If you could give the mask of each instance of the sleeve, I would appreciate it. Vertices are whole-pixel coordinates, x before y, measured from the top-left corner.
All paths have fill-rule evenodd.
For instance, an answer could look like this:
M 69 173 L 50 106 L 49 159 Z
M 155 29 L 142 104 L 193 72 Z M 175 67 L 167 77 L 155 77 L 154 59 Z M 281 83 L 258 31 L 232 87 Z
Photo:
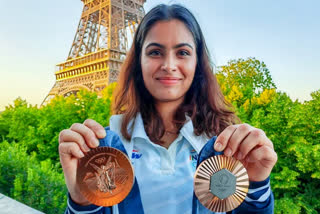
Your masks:
M 270 178 L 269 176 L 266 180 L 258 182 L 250 182 L 249 188 L 247 196 L 242 204 L 237 208 L 230 213 L 234 214 L 238 214 L 242 213 L 251 214 L 272 214 L 274 209 L 274 198 L 271 190 L 270 183 Z
M 102 207 L 94 205 L 82 206 L 77 204 L 71 199 L 70 194 L 68 194 L 67 205 L 67 207 L 65 211 L 65 214 L 111 214 L 111 207 Z

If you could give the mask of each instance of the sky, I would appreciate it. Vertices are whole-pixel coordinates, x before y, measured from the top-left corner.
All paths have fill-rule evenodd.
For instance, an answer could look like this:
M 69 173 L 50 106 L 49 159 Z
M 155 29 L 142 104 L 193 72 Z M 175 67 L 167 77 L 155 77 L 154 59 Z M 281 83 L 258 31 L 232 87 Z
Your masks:
M 258 0 L 219 0 L 147 0 L 144 6 L 146 12 L 159 3 L 179 3 L 190 9 L 194 14 L 202 29 L 211 54 L 216 65 L 225 65 L 228 61 L 233 59 L 253 57 L 261 61 L 265 62 L 279 91 L 287 93 L 293 100 L 297 99 L 301 102 L 311 99 L 310 93 L 320 89 L 320 26 L 320 0 Z M 18 97 L 25 99 L 32 105 L 40 105 L 56 81 L 54 74 L 56 70 L 55 65 L 66 60 L 74 38 L 83 7 L 81 0 L 18 0 L 12 1 L 0 0 L 0 112 Z

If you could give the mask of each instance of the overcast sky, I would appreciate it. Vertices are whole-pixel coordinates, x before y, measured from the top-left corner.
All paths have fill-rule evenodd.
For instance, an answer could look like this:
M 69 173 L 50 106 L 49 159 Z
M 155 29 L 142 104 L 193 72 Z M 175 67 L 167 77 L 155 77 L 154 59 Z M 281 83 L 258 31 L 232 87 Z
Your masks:
M 207 43 L 217 65 L 223 65 L 232 59 L 254 57 L 265 62 L 279 91 L 285 92 L 293 99 L 299 99 L 299 101 L 309 100 L 311 92 L 320 89 L 320 12 L 320 0 L 283 0 L 279 1 L 273 0 L 230 0 L 226 1 L 208 0 L 187 0 L 165 1 L 147 0 L 145 7 L 146 12 L 160 2 L 167 3 L 181 3 L 190 9 L 199 21 L 205 36 Z M 13 100 L 20 96 L 32 104 L 40 104 L 51 89 L 55 81 L 55 65 L 66 60 L 80 19 L 83 3 L 79 0 L 56 0 L 52 1 L 46 0 L 18 0 L 12 1 L 0 0 L 0 85 L 0 112 L 7 104 L 12 104 Z

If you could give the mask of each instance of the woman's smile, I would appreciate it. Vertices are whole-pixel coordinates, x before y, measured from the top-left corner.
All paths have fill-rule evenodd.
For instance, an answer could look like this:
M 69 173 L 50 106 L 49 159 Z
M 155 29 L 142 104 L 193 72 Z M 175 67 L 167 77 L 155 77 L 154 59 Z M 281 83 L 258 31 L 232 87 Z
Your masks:
M 173 77 L 156 77 L 158 78 L 154 78 L 162 84 L 166 86 L 169 86 L 178 84 L 182 79 L 183 78 Z

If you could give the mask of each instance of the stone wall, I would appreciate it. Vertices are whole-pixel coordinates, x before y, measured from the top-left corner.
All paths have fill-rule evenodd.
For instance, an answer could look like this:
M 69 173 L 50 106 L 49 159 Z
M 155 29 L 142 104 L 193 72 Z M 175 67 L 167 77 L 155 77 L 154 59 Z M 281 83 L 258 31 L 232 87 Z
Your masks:
M 43 213 L 25 205 L 19 202 L 4 195 L 0 193 L 0 213 L 3 214 L 15 214 L 19 213 L 28 214 L 43 214 Z

